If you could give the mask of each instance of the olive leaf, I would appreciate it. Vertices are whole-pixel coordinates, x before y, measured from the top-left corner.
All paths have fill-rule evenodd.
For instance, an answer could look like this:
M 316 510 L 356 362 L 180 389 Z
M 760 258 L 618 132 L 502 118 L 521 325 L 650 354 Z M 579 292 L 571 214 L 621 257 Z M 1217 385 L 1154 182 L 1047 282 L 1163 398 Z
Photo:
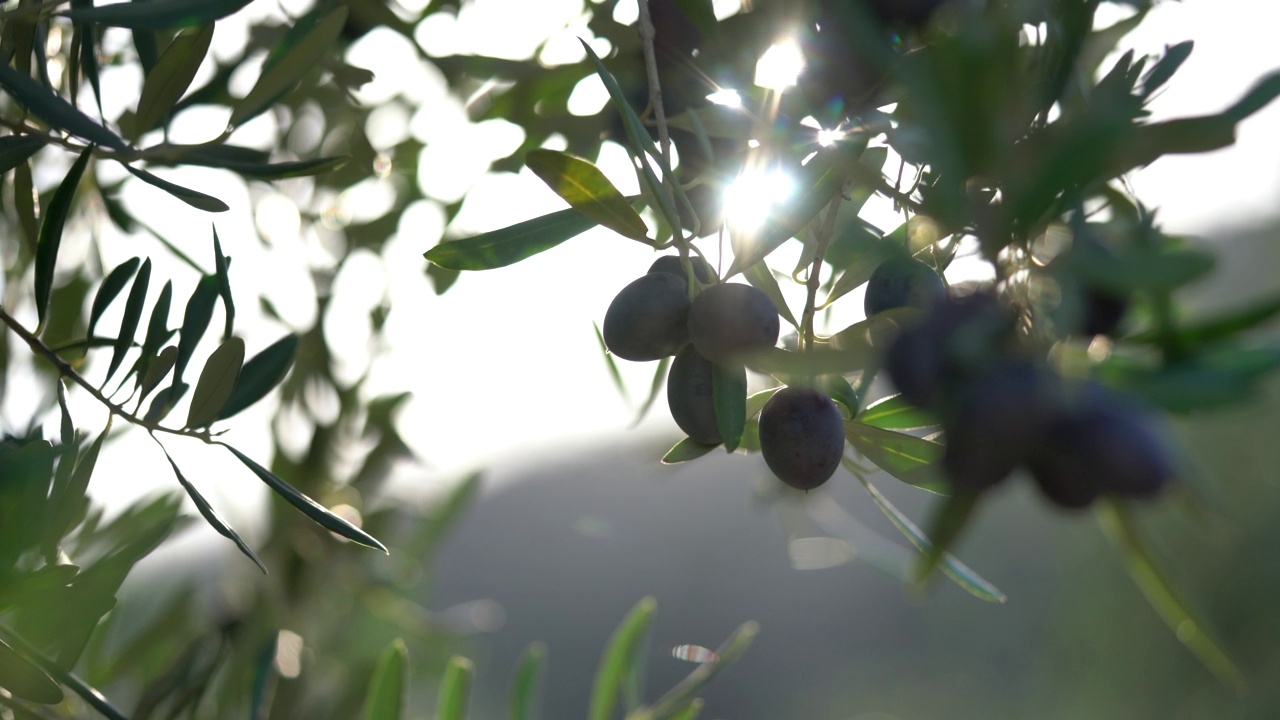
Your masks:
M 591 163 L 563 152 L 539 148 L 528 153 L 525 159 L 526 165 L 558 195 L 583 214 L 600 224 L 626 237 L 649 244 L 646 225 L 630 204 L 601 171 Z

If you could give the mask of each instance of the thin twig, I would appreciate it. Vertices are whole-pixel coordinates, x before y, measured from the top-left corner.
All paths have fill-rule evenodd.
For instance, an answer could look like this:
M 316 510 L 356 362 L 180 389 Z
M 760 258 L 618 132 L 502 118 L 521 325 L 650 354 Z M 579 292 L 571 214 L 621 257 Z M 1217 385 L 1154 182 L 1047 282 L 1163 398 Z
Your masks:
M 661 157 L 669 164 L 670 143 L 658 72 L 656 63 L 655 42 L 656 31 L 651 18 L 648 0 L 639 0 L 639 29 L 641 36 L 649 89 L 650 105 L 654 113 L 659 136 Z
M 157 432 L 186 437 L 196 438 L 206 442 L 211 442 L 211 435 L 206 431 L 201 431 L 170 428 L 139 417 L 113 402 L 74 369 L 55 352 L 8 313 L 0 305 L 0 320 L 25 341 L 34 353 L 43 357 L 53 365 L 61 375 L 81 386 L 114 414 L 132 424 Z
M 823 221 L 821 229 L 817 231 L 815 254 L 807 282 L 807 297 L 802 322 L 801 344 L 805 348 L 811 347 L 814 341 L 813 319 L 816 309 L 816 296 L 820 281 L 821 265 L 834 232 L 834 224 L 844 192 L 837 192 L 828 207 L 827 214 Z

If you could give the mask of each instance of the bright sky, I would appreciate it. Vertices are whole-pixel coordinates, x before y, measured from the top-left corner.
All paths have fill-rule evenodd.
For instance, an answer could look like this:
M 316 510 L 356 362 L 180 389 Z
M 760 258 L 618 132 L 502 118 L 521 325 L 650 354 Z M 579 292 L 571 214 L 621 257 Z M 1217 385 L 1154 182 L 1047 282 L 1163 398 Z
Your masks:
M 445 295 L 436 297 L 424 275 L 424 253 L 444 231 L 442 205 L 468 195 L 452 230 L 459 234 L 486 231 L 564 207 L 562 202 L 531 174 L 487 174 L 488 161 L 514 150 L 522 138 L 518 127 L 499 121 L 470 124 L 459 100 L 448 96 L 440 73 L 418 59 L 406 39 L 375 30 L 349 51 L 349 61 L 373 70 L 378 78 L 361 92 L 363 101 L 380 106 L 369 125 L 375 143 L 389 147 L 409 133 L 429 143 L 420 163 L 422 190 L 434 199 L 412 205 L 381 256 L 358 252 L 349 259 L 332 286 L 334 312 L 326 329 L 340 363 L 338 377 L 352 379 L 367 371 L 370 394 L 413 392 L 400 421 L 401 432 L 426 463 L 401 473 L 408 482 L 435 484 L 471 468 L 567 454 L 586 444 L 621 442 L 634 413 L 613 387 L 593 331 L 616 292 L 645 271 L 655 255 L 646 247 L 599 228 L 514 267 L 466 275 Z M 260 316 L 254 294 L 261 289 L 295 328 L 312 323 L 314 288 L 307 268 L 333 266 L 333 233 L 302 224 L 295 202 L 311 200 L 305 182 L 247 186 L 225 172 L 183 168 L 165 176 L 220 197 L 233 209 L 215 217 L 189 209 L 152 188 L 130 181 L 125 201 L 204 263 L 210 259 L 210 223 L 215 221 L 225 249 L 232 257 L 239 327 L 252 355 L 287 330 Z M 1196 40 L 1195 53 L 1152 105 L 1156 118 L 1218 110 L 1236 99 L 1263 73 L 1280 66 L 1280 47 L 1272 39 L 1278 10 L 1262 0 L 1162 3 L 1124 45 L 1148 53 L 1184 39 Z M 1175 232 L 1206 232 L 1274 212 L 1280 188 L 1280 106 L 1273 106 L 1242 124 L 1237 147 L 1206 156 L 1164 159 L 1132 177 L 1133 184 L 1149 203 L 1159 206 L 1165 227 Z M 531 57 L 544 37 L 552 37 L 543 61 L 572 62 L 582 57 L 574 39 L 586 30 L 579 0 L 476 0 L 455 19 L 438 14 L 418 28 L 417 39 L 433 54 L 482 53 L 514 58 Z M 245 470 L 219 450 L 174 442 L 173 453 L 221 509 L 264 492 Z M 116 482 L 98 487 L 105 496 L 132 496 L 154 487 L 174 487 L 167 465 L 141 433 L 132 433 L 104 451 L 102 468 L 128 469 Z M 327 202 L 326 216 L 335 222 L 377 213 L 396 177 L 392 169 Z M 278 412 L 271 399 L 234 420 L 228 440 L 252 456 L 266 459 L 271 444 L 263 429 Z M 136 253 L 164 259 L 166 253 L 150 240 L 106 237 L 102 251 L 109 267 Z M 639 191 L 624 149 L 606 145 L 598 164 L 625 194 Z M 176 139 L 196 142 L 216 135 L 226 118 L 212 112 L 182 116 Z M 656 364 L 618 361 L 634 405 L 643 399 Z M 107 98 L 135 98 L 141 78 L 128 68 L 103 79 Z M 385 296 L 391 307 L 385 344 L 371 347 L 367 312 Z M 154 277 L 175 279 L 175 298 L 185 298 L 196 280 L 193 271 L 161 262 Z M 228 57 L 245 38 L 236 23 L 220 23 L 214 41 L 214 54 Z M 680 437 L 660 398 L 640 431 Z M 237 132 L 237 143 L 264 142 L 275 129 L 266 114 Z M 588 80 L 575 95 L 575 105 L 590 113 L 603 104 L 602 89 Z M 307 397 L 312 411 L 322 416 L 335 410 L 331 391 L 318 387 Z M 73 409 L 81 427 L 101 427 L 93 403 L 79 399 Z M 279 12 L 275 0 L 257 0 L 238 17 L 247 20 Z M 281 427 L 305 428 L 305 417 L 281 413 Z M 65 167 L 45 168 L 44 184 L 57 182 Z M 236 79 L 242 93 L 254 83 L 256 70 Z M 304 12 L 307 0 L 281 3 L 292 14 Z M 623 4 L 616 15 L 634 18 L 635 3 Z M 737 9 L 733 0 L 716 5 L 721 16 Z M 180 322 L 181 302 L 176 302 L 172 324 Z M 296 123 L 320 123 L 320 118 L 302 116 Z M 104 180 L 117 171 L 104 164 Z M 112 328 L 118 313 L 102 320 Z M 702 244 L 714 259 L 713 243 Z

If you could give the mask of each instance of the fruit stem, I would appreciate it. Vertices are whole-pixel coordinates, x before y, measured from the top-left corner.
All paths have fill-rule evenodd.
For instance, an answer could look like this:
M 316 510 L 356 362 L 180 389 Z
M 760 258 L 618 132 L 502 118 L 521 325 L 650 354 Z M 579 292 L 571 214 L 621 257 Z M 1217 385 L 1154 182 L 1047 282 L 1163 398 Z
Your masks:
M 802 350 L 813 346 L 814 338 L 813 320 L 816 308 L 816 296 L 820 281 L 821 266 L 834 231 L 835 219 L 845 193 L 843 191 L 835 194 L 827 209 L 827 213 L 820 228 L 815 231 L 816 249 L 807 281 L 807 298 L 802 320 L 800 344 Z

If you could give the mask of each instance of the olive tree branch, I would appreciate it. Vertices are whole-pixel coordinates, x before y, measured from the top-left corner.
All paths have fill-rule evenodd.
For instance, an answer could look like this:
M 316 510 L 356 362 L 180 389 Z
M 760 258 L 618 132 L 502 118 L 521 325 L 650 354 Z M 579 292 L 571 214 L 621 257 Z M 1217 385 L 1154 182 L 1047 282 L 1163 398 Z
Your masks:
M 844 193 L 843 191 L 835 194 L 828 206 L 827 213 L 820 228 L 815 231 L 816 250 L 807 281 L 807 297 L 801 325 L 801 348 L 811 347 L 814 341 L 813 319 L 816 309 L 816 296 L 820 281 L 821 266 L 833 234 L 835 221 Z
M 205 442 L 211 442 L 211 434 L 206 430 L 173 429 L 140 417 L 128 411 L 121 405 L 113 402 L 91 383 L 82 376 L 54 351 L 14 318 L 0 304 L 0 320 L 25 342 L 35 354 L 43 357 L 57 369 L 60 375 L 80 385 L 113 414 L 120 417 L 130 423 L 152 431 L 199 439 Z

